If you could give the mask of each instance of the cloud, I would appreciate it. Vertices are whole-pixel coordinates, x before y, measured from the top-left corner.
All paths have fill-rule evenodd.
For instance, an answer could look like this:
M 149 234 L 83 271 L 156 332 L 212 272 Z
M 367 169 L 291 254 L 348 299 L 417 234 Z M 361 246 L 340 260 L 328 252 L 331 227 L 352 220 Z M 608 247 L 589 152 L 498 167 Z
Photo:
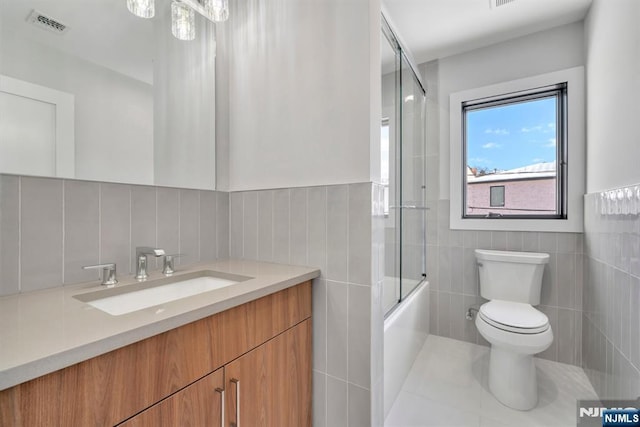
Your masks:
M 534 163 L 540 163 L 545 161 L 545 159 L 541 158 L 533 158 L 532 161 Z
M 521 132 L 527 133 L 532 132 L 538 132 L 542 131 L 543 127 L 540 125 L 536 126 L 528 127 L 523 127 L 521 130 Z
M 489 149 L 500 148 L 502 145 L 492 142 L 490 142 L 483 145 L 482 144 L 482 148 L 487 149 Z
M 556 138 L 550 138 L 549 140 L 548 138 L 548 143 L 543 146 L 545 147 L 550 147 L 548 148 L 556 147 Z
M 472 158 L 468 159 L 470 165 L 475 164 L 490 164 L 491 162 L 491 160 L 484 158 Z
M 501 128 L 491 129 L 493 128 L 489 128 L 485 130 L 486 135 L 487 134 L 504 135 L 508 135 L 509 133 L 509 131 L 505 129 Z
M 555 123 L 551 122 L 552 123 L 548 123 L 547 127 L 550 129 L 555 129 L 556 125 Z

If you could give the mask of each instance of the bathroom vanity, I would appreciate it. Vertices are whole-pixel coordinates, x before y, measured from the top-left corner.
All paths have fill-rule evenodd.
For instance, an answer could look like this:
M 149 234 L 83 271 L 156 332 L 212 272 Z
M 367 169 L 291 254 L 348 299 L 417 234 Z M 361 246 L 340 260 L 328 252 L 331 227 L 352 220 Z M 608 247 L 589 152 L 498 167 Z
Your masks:
M 229 287 L 166 304 L 163 308 L 155 307 L 121 316 L 110 316 L 76 299 L 69 304 L 80 309 L 95 319 L 118 322 L 129 316 L 130 329 L 84 345 L 102 348 L 110 341 L 119 342 L 119 336 L 151 334 L 144 339 L 128 338 L 134 342 L 6 388 L 5 384 L 21 375 L 28 375 L 30 363 L 5 371 L 10 374 L 1 377 L 4 389 L 0 393 L 0 426 L 7 426 L 112 426 L 204 425 L 215 426 L 311 426 L 311 345 L 311 278 L 317 277 L 317 269 L 238 261 L 214 267 L 253 278 Z M 136 325 L 137 320 L 149 316 L 161 316 L 167 330 L 155 334 L 155 323 L 142 320 L 146 325 Z M 84 352 L 70 348 L 65 356 L 50 359 L 70 361 Z M 165 315 L 180 301 L 182 314 Z M 184 323 L 174 328 L 170 321 Z M 194 312 L 200 319 L 189 321 Z M 48 365 L 46 358 L 39 365 Z M 192 311 L 186 307 L 193 303 Z M 96 292 L 94 287 L 86 291 Z

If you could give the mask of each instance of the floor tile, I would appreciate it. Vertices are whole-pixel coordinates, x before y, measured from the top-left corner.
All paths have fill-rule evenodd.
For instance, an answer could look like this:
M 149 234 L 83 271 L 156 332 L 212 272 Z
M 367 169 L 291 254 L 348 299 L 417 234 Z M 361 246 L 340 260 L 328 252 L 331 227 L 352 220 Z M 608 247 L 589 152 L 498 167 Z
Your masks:
M 476 413 L 462 410 L 458 407 L 448 405 L 430 400 L 414 394 L 402 391 L 399 395 L 385 422 L 385 427 L 468 427 L 479 427 L 479 417 Z
M 576 400 L 581 399 L 596 399 L 596 394 L 583 370 L 576 366 L 536 358 L 539 394 L 539 405 L 531 411 L 518 411 L 505 406 L 495 399 L 488 388 L 488 371 L 490 352 L 488 347 L 431 335 L 427 339 L 385 421 L 385 427 L 434 426 L 504 427 L 509 426 L 527 427 L 531 426 L 560 427 L 576 425 Z

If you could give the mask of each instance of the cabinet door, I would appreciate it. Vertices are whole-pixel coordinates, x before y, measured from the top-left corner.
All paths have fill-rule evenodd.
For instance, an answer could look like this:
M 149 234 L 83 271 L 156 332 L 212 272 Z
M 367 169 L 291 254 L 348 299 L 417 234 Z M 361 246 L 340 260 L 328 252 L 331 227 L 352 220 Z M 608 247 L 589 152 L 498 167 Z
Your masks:
M 227 426 L 244 427 L 271 426 L 286 427 L 300 427 L 311 426 L 311 320 L 307 319 L 290 329 L 225 366 L 225 382 L 227 393 L 226 402 Z
M 223 367 L 181 390 L 119 425 L 121 426 L 134 427 L 156 427 L 161 426 L 178 427 L 224 426 L 222 410 L 224 395 L 222 391 L 224 384 Z

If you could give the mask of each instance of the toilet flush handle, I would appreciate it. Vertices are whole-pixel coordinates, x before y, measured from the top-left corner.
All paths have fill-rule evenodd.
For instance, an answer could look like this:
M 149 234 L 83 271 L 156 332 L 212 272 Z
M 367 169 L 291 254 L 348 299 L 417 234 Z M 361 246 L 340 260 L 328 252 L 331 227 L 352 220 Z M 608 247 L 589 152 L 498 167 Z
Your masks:
M 483 263 L 479 262 L 477 262 L 477 266 L 479 267 L 483 267 Z

